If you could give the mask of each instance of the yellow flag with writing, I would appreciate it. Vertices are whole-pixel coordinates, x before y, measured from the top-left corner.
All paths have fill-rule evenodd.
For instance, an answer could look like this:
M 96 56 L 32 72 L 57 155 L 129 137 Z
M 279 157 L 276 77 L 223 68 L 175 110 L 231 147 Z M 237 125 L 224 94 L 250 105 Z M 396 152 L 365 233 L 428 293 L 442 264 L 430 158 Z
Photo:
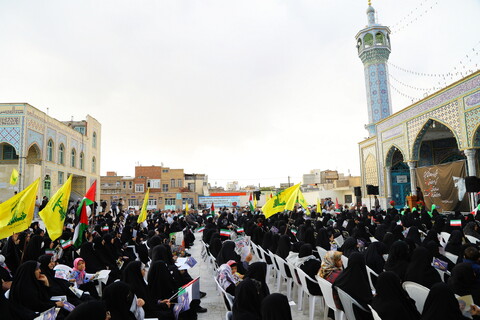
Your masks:
M 71 186 L 72 180 L 73 175 L 70 175 L 66 182 L 64 184 L 55 194 L 49 201 L 45 207 L 38 213 L 44 222 L 50 238 L 53 241 L 60 237 L 62 235 L 65 218 L 66 218 L 71 190 Z
M 319 198 L 317 198 L 317 210 L 316 208 L 317 214 L 321 216 L 322 214 L 322 209 L 321 202 Z
M 308 204 L 304 197 L 303 193 L 299 190 L 298 192 L 297 201 L 306 211 L 307 215 L 310 215 L 311 213 L 309 209 L 308 208 Z
M 293 204 L 292 209 L 287 209 L 287 202 L 291 202 L 291 198 L 294 197 L 296 199 L 300 185 L 301 184 L 297 184 L 282 191 L 278 193 L 272 198 L 268 200 L 262 208 L 262 210 L 266 218 L 267 218 L 279 212 L 286 210 L 292 210 L 295 202 Z
M 15 185 L 17 183 L 19 175 L 19 172 L 14 168 L 13 167 L 10 179 L 10 183 L 11 185 Z
M 189 207 L 188 200 L 187 198 L 185 205 L 185 214 L 188 215 L 189 213 Z
M 0 204 L 0 239 L 6 238 L 14 233 L 20 232 L 26 230 L 31 224 L 33 217 L 37 192 L 40 179 L 40 177 L 22 191 L 6 201 Z
M 147 217 L 147 208 L 149 197 L 149 188 L 148 188 L 144 198 L 143 204 L 141 210 L 141 212 L 137 219 L 137 223 L 139 224 L 145 221 Z

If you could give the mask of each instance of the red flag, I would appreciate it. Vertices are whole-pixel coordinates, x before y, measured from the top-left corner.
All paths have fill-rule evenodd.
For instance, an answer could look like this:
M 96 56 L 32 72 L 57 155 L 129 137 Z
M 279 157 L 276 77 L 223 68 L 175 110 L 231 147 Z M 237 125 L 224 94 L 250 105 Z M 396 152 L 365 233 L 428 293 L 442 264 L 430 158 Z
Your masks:
M 340 206 L 338 202 L 338 198 L 336 198 L 335 207 L 336 209 L 340 209 Z
M 251 203 L 253 201 L 252 194 L 253 193 L 250 193 L 249 200 Z
M 214 203 L 212 201 L 211 210 L 210 212 L 213 216 L 215 212 L 215 210 Z

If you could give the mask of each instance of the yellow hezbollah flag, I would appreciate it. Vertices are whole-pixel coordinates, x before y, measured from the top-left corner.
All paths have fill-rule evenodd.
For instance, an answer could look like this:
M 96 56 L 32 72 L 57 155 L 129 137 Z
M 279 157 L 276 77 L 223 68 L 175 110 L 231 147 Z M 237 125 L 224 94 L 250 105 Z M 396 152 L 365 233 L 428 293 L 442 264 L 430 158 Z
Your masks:
M 19 172 L 14 168 L 13 168 L 10 179 L 10 183 L 11 185 L 15 185 L 17 183 L 19 175 Z
M 185 214 L 188 215 L 189 211 L 188 199 L 186 200 L 185 209 Z
M 272 198 L 268 200 L 262 208 L 262 210 L 266 218 L 268 218 L 273 215 L 279 212 L 286 210 L 287 203 L 291 198 L 293 196 L 295 200 L 298 194 L 298 190 L 300 187 L 300 183 L 284 190 L 280 192 Z
M 317 197 L 317 210 L 316 208 L 317 214 L 321 216 L 323 212 L 322 211 L 322 207 L 320 201 L 319 197 L 318 199 Z
M 255 209 L 257 209 L 257 200 L 255 195 L 254 200 L 254 204 L 253 202 L 254 208 Z
M 307 215 L 309 215 L 311 214 L 309 209 L 308 208 L 308 204 L 305 199 L 303 193 L 299 190 L 298 192 L 297 201 L 306 211 Z
M 305 209 L 306 209 L 307 214 L 310 215 L 310 212 L 308 208 L 308 204 L 305 199 L 303 194 L 300 189 L 300 184 L 296 185 L 298 186 L 296 190 L 292 193 L 286 204 L 285 209 L 291 211 L 295 209 L 295 204 L 298 203 Z
M 30 225 L 33 219 L 33 215 L 35 206 L 35 203 L 40 177 L 25 189 L 6 201 L 0 204 L 0 239 L 6 238 L 14 233 L 26 230 Z
M 44 222 L 50 238 L 53 241 L 62 236 L 64 223 L 67 213 L 69 201 L 71 190 L 71 184 L 73 175 L 71 175 L 64 184 L 55 194 L 49 201 L 42 211 L 38 212 L 40 216 Z
M 144 198 L 144 201 L 141 210 L 141 212 L 137 219 L 137 223 L 139 224 L 145 221 L 147 217 L 147 208 L 149 197 L 149 188 L 148 188 Z

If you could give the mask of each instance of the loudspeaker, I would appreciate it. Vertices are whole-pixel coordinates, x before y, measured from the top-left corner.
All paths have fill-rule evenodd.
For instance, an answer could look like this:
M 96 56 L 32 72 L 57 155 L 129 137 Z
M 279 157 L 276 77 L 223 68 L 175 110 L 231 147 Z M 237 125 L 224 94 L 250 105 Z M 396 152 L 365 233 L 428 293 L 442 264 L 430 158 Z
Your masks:
M 379 193 L 379 187 L 377 186 L 370 185 L 366 185 L 367 191 L 367 195 L 378 195 Z
M 354 195 L 358 197 L 361 197 L 362 196 L 361 187 L 357 186 L 359 187 L 354 187 Z
M 480 180 L 478 177 L 474 176 L 467 176 L 466 178 L 465 176 L 465 181 L 466 191 L 469 192 L 480 192 Z
M 261 191 L 255 191 L 254 194 L 255 198 L 257 201 L 260 200 Z

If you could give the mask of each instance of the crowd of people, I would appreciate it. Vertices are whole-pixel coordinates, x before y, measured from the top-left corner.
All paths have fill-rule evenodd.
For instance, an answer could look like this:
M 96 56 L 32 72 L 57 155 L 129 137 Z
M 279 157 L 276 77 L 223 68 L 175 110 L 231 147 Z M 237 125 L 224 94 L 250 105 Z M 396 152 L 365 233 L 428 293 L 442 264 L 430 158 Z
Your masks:
M 480 303 L 480 257 L 478 245 L 467 239 L 465 235 L 479 239 L 480 216 L 471 214 L 464 217 L 458 212 L 451 216 L 440 214 L 435 210 L 428 212 L 423 208 L 398 210 L 393 207 L 385 211 L 351 207 L 338 212 L 328 211 L 307 213 L 303 209 L 275 214 L 267 219 L 260 211 L 222 209 L 214 213 L 208 211 L 172 212 L 162 211 L 150 212 L 144 224 L 137 224 L 137 216 L 132 210 L 102 213 L 90 216 L 90 227 L 82 236 L 82 244 L 78 248 L 67 244 L 72 239 L 75 225 L 72 217 L 66 218 L 63 235 L 53 242 L 37 221 L 29 229 L 1 241 L 0 270 L 2 289 L 0 296 L 0 313 L 3 319 L 33 319 L 43 312 L 57 308 L 57 319 L 84 319 L 86 314 L 91 319 L 197 319 L 197 313 L 208 311 L 200 305 L 201 299 L 192 299 L 189 310 L 174 311 L 179 288 L 193 281 L 187 270 L 179 270 L 175 263 L 177 258 L 186 256 L 195 239 L 194 229 L 203 225 L 203 239 L 218 265 L 217 281 L 222 288 L 234 297 L 232 312 L 233 320 L 250 319 L 292 319 L 287 297 L 270 291 L 266 278 L 268 261 L 258 261 L 250 254 L 242 255 L 225 229 L 236 236 L 248 236 L 251 241 L 302 270 L 313 279 L 317 275 L 332 283 L 332 292 L 337 308 L 343 309 L 336 290 L 342 289 L 367 310 L 370 304 L 383 319 L 447 319 L 462 319 L 471 314 L 475 319 L 480 311 L 475 305 Z M 402 287 L 402 281 L 413 281 L 431 290 L 421 312 Z M 472 296 L 474 304 L 463 313 L 455 296 Z M 109 270 L 108 281 L 101 287 L 95 276 L 102 270 Z M 435 260 L 441 261 L 447 275 L 444 279 L 431 263 Z M 378 275 L 372 291 L 367 274 L 367 266 Z M 309 281 L 308 288 L 312 294 L 322 295 L 319 285 Z M 372 319 L 370 313 L 355 309 L 357 319 Z M 58 273 L 57 265 L 69 266 L 71 270 L 67 276 Z M 180 232 L 184 235 L 181 246 L 172 239 L 171 235 Z M 440 232 L 451 234 L 447 244 L 442 244 Z M 451 220 L 461 220 L 461 226 L 451 226 Z M 326 253 L 321 259 L 317 247 L 323 248 Z M 452 261 L 444 252 L 452 253 L 457 258 Z M 342 256 L 348 258 L 348 266 L 343 267 Z

